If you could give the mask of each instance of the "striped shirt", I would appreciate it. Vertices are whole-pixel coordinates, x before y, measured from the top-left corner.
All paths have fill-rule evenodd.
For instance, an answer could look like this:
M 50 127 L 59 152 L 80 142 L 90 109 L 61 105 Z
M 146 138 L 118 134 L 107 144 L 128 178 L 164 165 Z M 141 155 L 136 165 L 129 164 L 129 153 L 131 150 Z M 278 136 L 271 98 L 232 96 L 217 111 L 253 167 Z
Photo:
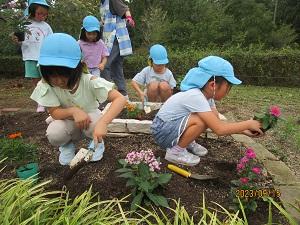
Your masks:
M 101 4 L 100 9 L 101 17 L 104 22 L 103 33 L 103 39 L 108 49 L 109 53 L 111 52 L 113 45 L 113 43 L 116 36 L 117 39 L 119 44 L 120 54 L 122 56 L 124 56 L 132 54 L 132 48 L 130 39 L 128 31 L 126 25 L 126 21 L 119 16 L 115 15 L 112 14 L 109 9 L 109 0 L 105 0 L 103 4 Z

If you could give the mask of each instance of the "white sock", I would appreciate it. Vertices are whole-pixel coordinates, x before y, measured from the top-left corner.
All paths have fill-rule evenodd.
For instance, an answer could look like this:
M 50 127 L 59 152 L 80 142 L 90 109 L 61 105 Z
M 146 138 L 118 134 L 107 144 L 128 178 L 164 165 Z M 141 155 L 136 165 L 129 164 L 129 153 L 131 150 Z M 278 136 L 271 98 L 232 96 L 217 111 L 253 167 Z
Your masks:
M 176 145 L 174 146 L 169 150 L 175 153 L 179 153 L 187 149 L 185 148 L 183 148 L 178 145 Z

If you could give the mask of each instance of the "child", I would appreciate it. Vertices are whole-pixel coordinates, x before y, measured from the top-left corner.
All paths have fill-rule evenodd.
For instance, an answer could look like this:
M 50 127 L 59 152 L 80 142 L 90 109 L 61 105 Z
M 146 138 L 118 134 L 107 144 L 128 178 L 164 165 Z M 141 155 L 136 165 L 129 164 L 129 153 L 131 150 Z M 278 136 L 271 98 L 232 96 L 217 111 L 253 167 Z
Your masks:
M 132 87 L 134 88 L 143 103 L 145 98 L 153 102 L 159 101 L 164 102 L 171 96 L 173 92 L 173 88 L 176 87 L 176 81 L 173 76 L 172 72 L 165 66 L 169 62 L 167 52 L 164 46 L 157 44 L 150 47 L 150 54 L 149 58 L 150 66 L 144 68 L 140 73 L 136 74 L 131 83 Z M 143 85 L 147 87 L 143 92 L 138 85 Z
M 25 62 L 25 78 L 31 78 L 33 82 L 34 87 L 36 86 L 41 76 L 39 72 L 37 67 L 37 63 L 40 51 L 41 44 L 45 37 L 53 33 L 51 28 L 49 24 L 45 22 L 48 16 L 48 12 L 49 6 L 45 0 L 30 0 L 28 9 L 30 25 L 27 25 L 27 29 L 25 32 L 25 36 L 24 41 L 20 41 L 15 35 L 12 36 L 12 40 L 17 43 L 21 45 L 22 55 Z M 44 106 L 38 105 L 36 112 L 45 112 Z
M 100 30 L 100 22 L 96 17 L 92 16 L 86 16 L 83 21 L 83 25 L 81 29 L 79 44 L 83 55 L 83 61 L 87 66 L 90 73 L 96 76 L 100 77 L 100 71 L 103 71 L 107 61 L 107 57 L 109 54 L 107 49 L 104 43 L 100 38 L 101 37 Z
M 55 146 L 59 146 L 60 155 L 59 160 L 60 164 L 64 165 L 68 165 L 75 155 L 75 147 L 73 142 L 79 140 L 84 135 L 91 139 L 90 148 L 96 148 L 91 161 L 98 161 L 103 157 L 104 147 L 103 138 L 107 133 L 107 126 L 119 113 L 124 107 L 126 100 L 118 91 L 114 90 L 114 84 L 103 79 L 89 74 L 82 74 L 81 52 L 79 44 L 74 38 L 69 35 L 61 33 L 56 33 L 47 37 L 42 44 L 40 55 L 38 62 L 40 67 L 42 78 L 33 92 L 31 98 L 40 104 L 46 106 L 53 119 L 47 128 L 46 135 L 50 143 Z M 103 116 L 99 108 L 99 103 L 108 99 L 112 103 L 108 111 Z
M 238 133 L 242 133 L 249 136 L 258 136 L 262 134 L 261 125 L 257 120 L 250 120 L 239 122 L 229 123 L 222 121 L 218 118 L 218 113 L 215 107 L 214 100 L 220 100 L 228 94 L 232 85 L 236 85 L 242 82 L 235 77 L 232 65 L 228 61 L 216 56 L 210 56 L 204 58 L 198 62 L 198 67 L 191 69 L 186 75 L 181 84 L 181 91 L 168 99 L 159 111 L 156 116 L 151 127 L 152 133 L 157 143 L 162 147 L 167 149 L 165 159 L 171 162 L 184 165 L 191 166 L 198 164 L 200 160 L 199 156 L 203 156 L 207 153 L 207 149 L 196 143 L 195 139 L 208 128 L 218 135 L 226 135 Z M 189 149 L 192 153 L 187 152 Z

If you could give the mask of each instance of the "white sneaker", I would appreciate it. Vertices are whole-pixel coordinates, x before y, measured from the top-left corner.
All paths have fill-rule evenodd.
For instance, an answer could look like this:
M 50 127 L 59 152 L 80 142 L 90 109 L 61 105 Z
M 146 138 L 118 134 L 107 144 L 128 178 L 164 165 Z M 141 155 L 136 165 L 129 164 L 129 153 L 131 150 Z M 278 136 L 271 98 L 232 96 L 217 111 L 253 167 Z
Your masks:
M 194 154 L 198 156 L 205 156 L 208 152 L 208 150 L 204 147 L 194 141 L 192 143 L 188 145 L 187 150 L 191 151 Z
M 60 154 L 59 157 L 59 161 L 61 165 L 69 165 L 69 164 L 74 157 L 75 155 L 75 145 L 71 142 L 68 143 L 64 145 L 59 147 Z
M 200 157 L 197 156 L 190 153 L 185 149 L 181 151 L 172 150 L 172 148 L 170 149 L 168 148 L 166 152 L 165 158 L 166 160 L 176 164 L 179 164 L 189 166 L 193 166 L 197 165 L 200 161 Z
M 103 157 L 104 150 L 105 150 L 104 142 L 103 139 L 101 143 L 98 143 L 97 148 L 96 148 L 94 153 L 93 154 L 91 161 L 98 161 L 102 159 Z M 89 145 L 88 148 L 90 149 L 94 149 L 94 141 L 92 140 Z

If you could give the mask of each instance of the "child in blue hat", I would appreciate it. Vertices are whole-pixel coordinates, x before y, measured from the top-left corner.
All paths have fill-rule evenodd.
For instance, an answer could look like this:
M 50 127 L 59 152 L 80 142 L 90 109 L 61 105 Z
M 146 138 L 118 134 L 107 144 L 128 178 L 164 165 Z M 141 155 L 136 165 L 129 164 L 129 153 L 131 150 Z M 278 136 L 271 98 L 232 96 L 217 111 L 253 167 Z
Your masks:
M 92 16 L 87 16 L 83 19 L 83 23 L 78 43 L 79 43 L 82 53 L 83 57 L 82 61 L 86 64 L 90 73 L 96 76 L 100 77 L 101 70 L 102 72 L 107 62 L 107 58 L 109 54 L 108 50 L 104 43 L 101 39 L 100 26 L 100 22 L 96 17 Z
M 260 121 L 250 120 L 239 122 L 229 123 L 220 120 L 215 105 L 214 100 L 220 100 L 228 94 L 232 85 L 237 85 L 242 82 L 235 77 L 232 65 L 227 61 L 222 58 L 215 56 L 208 56 L 198 62 L 198 67 L 190 69 L 181 83 L 181 92 L 172 96 L 166 101 L 157 114 L 152 125 L 151 130 L 156 142 L 163 148 L 166 149 L 165 159 L 173 163 L 191 166 L 197 165 L 200 161 L 200 156 L 207 155 L 207 149 L 195 142 L 195 139 L 209 127 L 215 134 L 220 136 L 238 133 L 242 133 L 249 136 L 258 136 L 262 134 Z
M 114 90 L 114 84 L 103 79 L 89 74 L 83 74 L 82 70 L 81 53 L 79 45 L 75 39 L 69 35 L 61 33 L 56 33 L 47 37 L 43 42 L 41 48 L 40 56 L 38 61 L 42 78 L 33 92 L 31 98 L 40 104 L 46 107 L 52 118 L 48 119 L 49 123 L 46 133 L 47 138 L 52 145 L 59 147 L 60 154 L 59 159 L 60 164 L 64 165 L 68 165 L 75 155 L 75 147 L 74 142 L 78 141 L 84 136 L 90 138 L 90 148 L 96 148 L 91 161 L 98 161 L 103 157 L 104 147 L 103 139 L 107 132 L 107 126 L 122 110 L 126 102 L 125 98 L 116 90 Z M 113 102 L 108 110 L 104 115 L 99 109 L 99 104 L 107 100 Z
M 51 28 L 49 24 L 45 22 L 48 16 L 49 6 L 45 0 L 30 0 L 29 3 L 28 9 L 26 9 L 26 14 L 30 14 L 28 20 L 30 24 L 26 27 L 25 35 L 23 40 L 17 37 L 15 32 L 12 36 L 12 40 L 17 44 L 21 45 L 22 55 L 23 60 L 25 63 L 25 78 L 29 78 L 32 79 L 34 87 L 35 87 L 41 77 L 37 67 L 37 63 L 40 51 L 41 44 L 44 39 L 49 35 L 53 33 Z M 44 112 L 45 110 L 42 105 L 38 105 L 36 112 Z
M 165 66 L 169 63 L 167 52 L 164 46 L 157 44 L 151 47 L 150 50 L 149 63 L 150 65 L 146 67 L 140 72 L 135 75 L 131 82 L 132 87 L 134 88 L 137 94 L 140 98 L 142 102 L 146 99 L 145 98 L 152 102 L 155 102 L 159 101 L 164 102 L 173 94 L 173 88 L 176 87 L 176 81 L 173 76 L 172 72 Z M 140 85 L 145 87 L 145 91 L 140 88 Z

